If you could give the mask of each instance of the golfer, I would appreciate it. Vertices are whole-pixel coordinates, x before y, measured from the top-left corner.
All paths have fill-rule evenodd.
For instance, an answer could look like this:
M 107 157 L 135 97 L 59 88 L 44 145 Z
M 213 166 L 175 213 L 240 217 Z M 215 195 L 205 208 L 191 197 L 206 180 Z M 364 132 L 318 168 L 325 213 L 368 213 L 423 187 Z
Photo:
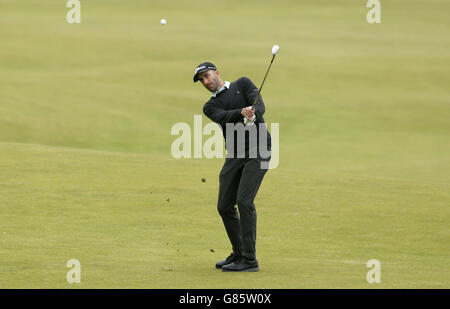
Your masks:
M 233 82 L 223 82 L 215 65 L 209 62 L 204 62 L 197 66 L 193 78 L 194 82 L 200 81 L 206 89 L 211 92 L 211 96 L 204 106 L 203 111 L 207 117 L 221 126 L 227 151 L 227 156 L 219 177 L 218 211 L 222 219 L 233 250 L 230 256 L 216 263 L 216 267 L 225 271 L 241 272 L 246 271 L 259 271 L 259 266 L 256 257 L 255 245 L 256 241 L 257 215 L 254 202 L 258 190 L 267 171 L 271 148 L 271 138 L 264 121 L 263 115 L 266 110 L 262 99 L 259 95 L 257 103 L 251 108 L 258 90 L 251 80 L 245 77 L 240 78 Z M 252 126 L 244 126 L 244 118 L 249 122 L 254 121 Z M 239 138 L 245 138 L 244 147 L 240 147 Z

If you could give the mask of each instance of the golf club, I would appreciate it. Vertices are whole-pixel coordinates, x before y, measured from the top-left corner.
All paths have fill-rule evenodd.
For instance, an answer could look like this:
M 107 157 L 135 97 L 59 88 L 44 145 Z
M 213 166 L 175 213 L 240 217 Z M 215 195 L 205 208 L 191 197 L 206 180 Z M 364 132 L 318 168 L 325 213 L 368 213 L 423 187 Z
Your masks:
M 256 105 L 258 98 L 261 92 L 265 81 L 275 57 L 279 50 L 279 46 L 277 45 L 273 45 L 272 50 L 272 58 L 268 68 L 266 72 L 260 87 L 259 88 L 252 105 L 252 109 L 254 110 L 254 106 Z M 244 117 L 244 124 L 247 125 L 253 125 L 254 121 L 255 123 L 256 115 L 255 115 L 249 120 Z

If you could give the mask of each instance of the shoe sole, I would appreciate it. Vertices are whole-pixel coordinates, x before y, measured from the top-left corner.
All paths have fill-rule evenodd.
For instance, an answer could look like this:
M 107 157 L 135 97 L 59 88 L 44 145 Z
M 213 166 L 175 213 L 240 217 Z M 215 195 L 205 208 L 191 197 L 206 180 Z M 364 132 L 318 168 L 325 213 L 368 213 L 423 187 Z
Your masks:
M 229 264 L 225 264 L 221 266 L 216 265 L 216 269 L 221 269 L 225 266 L 231 264 L 230 262 Z
M 259 268 L 257 267 L 253 268 L 251 268 L 240 270 L 230 270 L 222 268 L 222 271 L 225 272 L 255 272 L 259 271 Z

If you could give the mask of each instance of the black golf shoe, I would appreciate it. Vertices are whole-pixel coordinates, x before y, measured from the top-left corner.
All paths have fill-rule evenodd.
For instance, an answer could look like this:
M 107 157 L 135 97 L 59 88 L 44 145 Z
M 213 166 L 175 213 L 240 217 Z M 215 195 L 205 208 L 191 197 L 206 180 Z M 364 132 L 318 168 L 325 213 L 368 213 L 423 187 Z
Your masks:
M 236 260 L 239 260 L 240 258 L 240 256 L 238 256 L 233 253 L 226 258 L 216 263 L 216 268 L 219 269 L 220 269 L 224 266 L 232 263 Z
M 259 267 L 257 259 L 251 260 L 248 259 L 244 257 L 242 258 L 222 267 L 222 271 L 227 272 L 254 272 L 259 271 Z

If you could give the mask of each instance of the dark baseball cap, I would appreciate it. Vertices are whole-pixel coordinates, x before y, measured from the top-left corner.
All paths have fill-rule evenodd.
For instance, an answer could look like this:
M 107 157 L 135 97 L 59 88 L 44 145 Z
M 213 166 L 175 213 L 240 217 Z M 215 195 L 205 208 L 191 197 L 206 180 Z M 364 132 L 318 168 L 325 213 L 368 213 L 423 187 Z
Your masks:
M 193 81 L 195 82 L 199 81 L 198 80 L 197 76 L 199 72 L 200 73 L 205 72 L 211 70 L 217 70 L 216 66 L 213 63 L 209 62 L 204 62 L 200 64 L 199 64 L 196 69 L 194 74 Z

